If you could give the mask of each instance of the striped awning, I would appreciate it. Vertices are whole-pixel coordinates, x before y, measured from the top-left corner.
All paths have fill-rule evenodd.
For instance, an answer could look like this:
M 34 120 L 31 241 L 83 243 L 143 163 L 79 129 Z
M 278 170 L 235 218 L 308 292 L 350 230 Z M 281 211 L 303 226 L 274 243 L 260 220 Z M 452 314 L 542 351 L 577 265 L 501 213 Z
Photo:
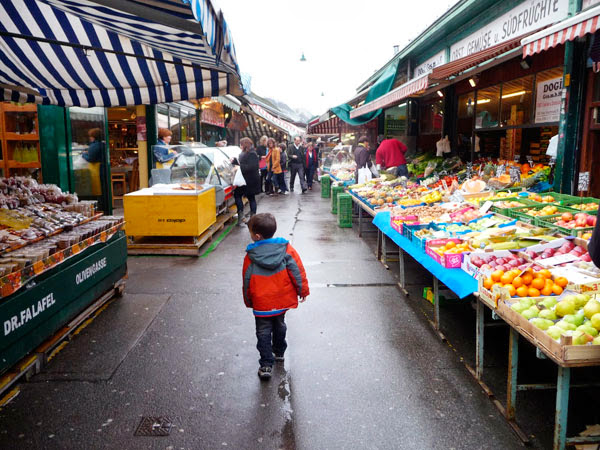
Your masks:
M 424 75 L 424 76 L 411 80 L 386 94 L 372 101 L 352 110 L 350 113 L 350 118 L 356 118 L 370 112 L 393 105 L 399 102 L 403 99 L 419 93 L 423 91 L 428 87 L 429 83 L 428 75 Z
M 10 0 L 0 2 L 0 100 L 6 100 L 82 107 L 154 104 L 222 95 L 229 93 L 242 94 L 238 69 L 231 37 L 221 13 L 216 13 L 208 0 L 195 6 L 205 9 L 200 22 L 196 20 L 188 1 L 180 0 Z
M 335 116 L 328 119 L 310 126 L 309 127 L 309 134 L 314 135 L 338 135 L 340 131 L 340 119 L 336 116 Z
M 278 128 L 285 132 L 291 136 L 302 135 L 307 131 L 291 123 L 277 117 L 276 117 L 270 113 L 264 108 L 258 105 L 250 103 L 250 108 L 259 116 Z
M 523 49 L 523 57 L 540 53 L 556 46 L 583 36 L 587 34 L 595 33 L 600 27 L 600 6 L 596 6 L 580 13 L 557 24 L 525 38 L 521 42 Z
M 272 137 L 278 140 L 282 138 L 286 133 L 280 130 L 265 120 L 254 113 L 249 112 L 245 114 L 248 125 L 246 129 L 240 133 L 240 137 L 247 137 L 251 138 L 256 146 L 259 140 L 263 136 Z

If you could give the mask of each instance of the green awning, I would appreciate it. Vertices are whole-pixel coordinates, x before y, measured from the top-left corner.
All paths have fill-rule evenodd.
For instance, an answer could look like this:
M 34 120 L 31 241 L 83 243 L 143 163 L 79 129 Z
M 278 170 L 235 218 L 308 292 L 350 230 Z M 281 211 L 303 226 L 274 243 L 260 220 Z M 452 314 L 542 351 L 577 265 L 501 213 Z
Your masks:
M 370 89 L 365 99 L 365 103 L 368 103 L 388 93 L 393 87 L 399 62 L 397 58 L 382 74 Z M 351 105 L 343 104 L 330 109 L 332 112 L 345 122 L 355 126 L 362 125 L 376 118 L 383 111 L 380 109 L 367 113 L 354 119 L 350 118 Z

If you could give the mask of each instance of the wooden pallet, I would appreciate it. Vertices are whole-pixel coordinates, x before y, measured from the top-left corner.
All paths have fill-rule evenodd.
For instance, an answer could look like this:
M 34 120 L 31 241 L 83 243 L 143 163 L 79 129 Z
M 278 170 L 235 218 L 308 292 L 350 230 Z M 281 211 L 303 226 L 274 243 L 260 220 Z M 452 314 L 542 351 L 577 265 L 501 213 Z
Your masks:
M 211 241 L 215 235 L 225 228 L 226 224 L 230 221 L 236 213 L 234 207 L 217 217 L 217 221 L 199 236 L 177 236 L 173 237 L 161 236 L 152 236 L 128 237 L 128 255 L 159 255 L 182 256 L 200 256 L 200 248 L 206 243 Z

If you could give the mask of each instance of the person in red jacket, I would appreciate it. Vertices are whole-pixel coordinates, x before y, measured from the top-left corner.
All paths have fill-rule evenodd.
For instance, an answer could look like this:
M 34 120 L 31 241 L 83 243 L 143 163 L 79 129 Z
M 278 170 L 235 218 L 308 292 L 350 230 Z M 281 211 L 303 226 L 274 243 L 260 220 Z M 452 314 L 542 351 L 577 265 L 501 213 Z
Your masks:
M 393 139 L 386 139 L 382 141 L 376 152 L 376 164 L 383 169 L 386 169 L 392 167 L 397 167 L 396 176 L 404 176 L 408 177 L 409 175 L 404 154 L 406 153 L 407 149 L 406 145 L 397 139 L 391 138 Z
M 285 316 L 288 309 L 297 308 L 299 298 L 302 303 L 310 293 L 304 266 L 298 254 L 288 241 L 282 238 L 273 238 L 277 228 L 276 218 L 270 213 L 261 213 L 253 216 L 247 224 L 253 243 L 247 247 L 243 265 L 243 296 L 246 307 L 252 308 L 255 316 L 257 347 L 260 354 L 258 376 L 265 380 L 270 379 L 274 361 L 284 362 L 284 354 L 287 347 Z

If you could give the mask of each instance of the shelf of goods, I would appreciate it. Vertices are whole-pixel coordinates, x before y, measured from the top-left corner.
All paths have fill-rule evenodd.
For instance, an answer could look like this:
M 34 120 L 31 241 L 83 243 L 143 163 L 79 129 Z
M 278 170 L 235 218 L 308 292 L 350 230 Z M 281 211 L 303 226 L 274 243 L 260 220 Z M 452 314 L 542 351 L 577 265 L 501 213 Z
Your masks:
M 8 102 L 0 102 L 0 139 L 2 151 L 2 160 L 0 167 L 4 169 L 4 175 L 10 176 L 28 173 L 33 169 L 41 169 L 37 105 L 29 104 L 19 104 Z
M 554 448 L 561 449 L 568 443 L 581 442 L 581 437 L 566 439 L 570 368 L 600 365 L 600 270 L 591 261 L 587 246 L 597 220 L 599 200 L 550 192 L 541 194 L 520 189 L 499 191 L 490 189 L 489 182 L 473 180 L 474 185 L 466 190 L 450 175 L 425 183 L 387 177 L 347 188 L 359 210 L 358 228 L 360 237 L 362 210 L 371 216 L 378 233 L 378 254 L 387 265 L 386 238 L 398 245 L 399 285 L 405 292 L 404 254 L 408 253 L 434 276 L 434 327 L 439 331 L 439 281 L 461 299 L 474 294 L 477 299 L 476 366 L 472 373 L 482 383 L 483 363 L 484 305 L 493 310 L 495 317 L 511 326 L 507 407 L 501 409 L 524 442 L 528 439 L 514 422 L 517 391 L 525 386 L 517 385 L 518 343 L 519 335 L 535 346 L 539 352 L 559 366 L 557 382 L 557 412 L 555 425 Z M 500 183 L 510 180 L 498 177 Z
M 4 372 L 59 330 L 66 326 L 71 320 L 112 289 L 126 276 L 126 239 L 122 230 L 124 224 L 122 218 L 96 215 L 93 202 L 79 202 L 76 195 L 63 193 L 57 186 L 39 184 L 29 177 L 0 178 L 0 322 L 3 331 L 0 338 L 0 373 Z

